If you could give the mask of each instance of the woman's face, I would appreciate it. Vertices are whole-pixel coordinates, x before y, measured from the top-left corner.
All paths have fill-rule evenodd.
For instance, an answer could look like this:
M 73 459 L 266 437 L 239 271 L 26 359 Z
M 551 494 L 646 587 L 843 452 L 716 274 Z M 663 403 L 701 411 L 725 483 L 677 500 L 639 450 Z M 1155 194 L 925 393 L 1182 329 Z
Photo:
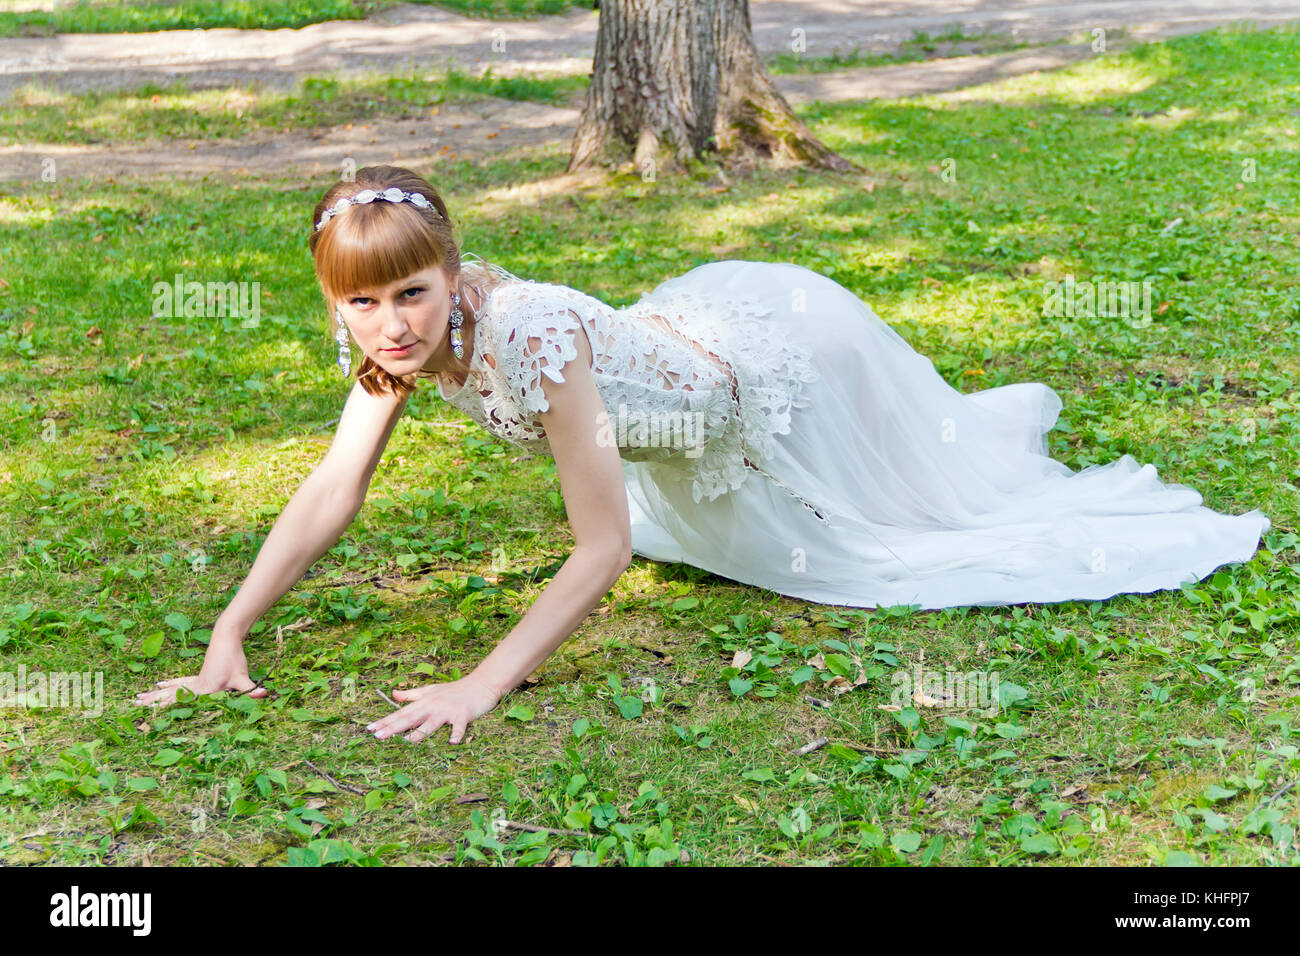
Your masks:
M 446 364 L 445 354 L 451 354 L 447 330 L 451 308 L 451 285 L 441 267 L 431 267 L 382 288 L 366 289 L 352 293 L 337 305 L 355 340 L 366 356 L 387 372 L 400 376 L 420 370 L 436 352 L 440 359 L 433 364 L 440 369 Z

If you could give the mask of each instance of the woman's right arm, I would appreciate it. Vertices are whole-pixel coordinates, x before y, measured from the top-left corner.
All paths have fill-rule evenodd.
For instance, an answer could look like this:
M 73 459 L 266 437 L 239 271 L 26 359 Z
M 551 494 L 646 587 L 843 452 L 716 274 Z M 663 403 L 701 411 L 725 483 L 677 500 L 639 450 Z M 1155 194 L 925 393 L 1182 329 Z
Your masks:
M 361 509 L 371 478 L 407 401 L 394 395 L 371 396 L 354 382 L 329 451 L 290 499 L 272 528 L 235 597 L 216 620 L 200 674 L 158 682 L 158 689 L 137 694 L 137 705 L 173 702 L 178 686 L 185 686 L 198 695 L 225 690 L 252 691 L 257 685 L 249 678 L 242 642 L 252 625 L 303 577 L 306 571 L 336 543 Z M 264 689 L 258 689 L 252 696 L 264 696 Z

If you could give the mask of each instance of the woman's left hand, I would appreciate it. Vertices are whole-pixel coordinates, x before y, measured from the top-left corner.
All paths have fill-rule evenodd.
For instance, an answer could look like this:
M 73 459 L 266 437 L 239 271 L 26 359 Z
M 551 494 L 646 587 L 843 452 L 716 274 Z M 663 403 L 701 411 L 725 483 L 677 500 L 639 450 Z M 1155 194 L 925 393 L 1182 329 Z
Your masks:
M 378 739 L 385 739 L 395 734 L 411 730 L 404 738 L 412 742 L 422 741 L 444 724 L 452 727 L 449 743 L 458 744 L 470 722 L 493 709 L 503 696 L 497 691 L 471 675 L 454 681 L 427 685 L 409 690 L 397 690 L 393 692 L 394 699 L 407 705 L 366 727 Z

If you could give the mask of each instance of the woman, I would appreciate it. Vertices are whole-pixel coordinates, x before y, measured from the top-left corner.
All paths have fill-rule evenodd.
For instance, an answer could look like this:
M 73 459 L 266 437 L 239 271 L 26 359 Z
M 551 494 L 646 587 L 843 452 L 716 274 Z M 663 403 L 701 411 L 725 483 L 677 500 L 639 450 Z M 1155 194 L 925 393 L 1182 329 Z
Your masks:
M 1048 386 L 1025 382 L 962 395 L 848 289 L 792 264 L 726 261 L 700 266 L 620 310 L 564 285 L 525 281 L 480 261 L 462 263 L 444 202 L 429 183 L 409 170 L 379 165 L 331 187 L 315 210 L 310 245 L 323 293 L 332 306 L 346 375 L 349 332 L 365 354 L 330 450 L 285 508 L 236 597 L 218 620 L 199 675 L 165 681 L 135 698 L 140 705 L 173 701 L 179 685 L 201 694 L 230 689 L 265 695 L 248 676 L 241 638 L 340 536 L 356 515 L 390 434 L 420 376 L 433 378 L 441 396 L 500 438 L 554 459 L 575 541 L 573 552 L 519 623 L 468 676 L 393 695 L 406 705 L 368 727 L 381 739 L 405 731 L 416 741 L 449 724 L 452 743 L 557 648 L 607 593 L 635 555 L 686 563 L 735 580 L 818 602 L 864 607 L 905 604 L 926 608 L 1089 599 L 1170 588 L 1252 555 L 1270 520 L 1257 510 L 1235 517 L 1210 511 L 1187 485 L 1160 483 L 1154 468 L 1130 457 L 1076 472 L 1047 456 L 1045 437 L 1062 405 Z

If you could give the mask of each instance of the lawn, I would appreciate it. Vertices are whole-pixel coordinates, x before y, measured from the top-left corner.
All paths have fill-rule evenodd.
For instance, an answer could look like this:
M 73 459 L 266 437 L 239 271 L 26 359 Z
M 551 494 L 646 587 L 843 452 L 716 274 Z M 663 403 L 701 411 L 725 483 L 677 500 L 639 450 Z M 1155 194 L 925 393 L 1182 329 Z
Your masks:
M 78 0 L 41 4 L 24 3 L 21 10 L 11 1 L 0 0 L 0 36 L 39 36 L 57 33 L 104 33 L 213 28 L 270 29 L 297 28 L 322 21 L 363 18 L 405 2 L 434 5 L 468 15 L 489 18 L 529 18 L 549 14 L 563 14 L 575 8 L 594 10 L 592 0 L 439 0 L 435 5 L 427 0 L 188 0 L 184 3 L 161 0 Z
M 416 120 L 436 116 L 441 104 L 489 97 L 581 108 L 588 84 L 587 77 L 559 75 L 496 76 L 489 70 L 474 76 L 453 68 L 435 71 L 413 70 L 395 74 L 364 73 L 343 77 L 307 75 L 299 79 L 292 91 L 269 90 L 254 80 L 244 85 L 192 91 L 182 82 L 76 95 L 29 83 L 0 105 L 0 146 L 27 143 L 79 145 L 141 145 L 153 142 L 235 140 L 255 134 L 305 134 L 352 122 L 362 123 L 377 119 Z
M 526 610 L 572 546 L 553 463 L 500 444 L 423 388 L 396 429 L 359 519 L 245 641 L 254 675 L 275 692 L 263 701 L 214 695 L 151 714 L 131 707 L 131 696 L 160 678 L 197 671 L 211 625 L 243 578 L 282 506 L 325 451 L 346 393 L 306 245 L 313 204 L 329 183 L 249 178 L 5 184 L 0 200 L 0 501 L 0 671 L 102 673 L 103 713 L 56 707 L 0 710 L 0 856 L 6 863 L 517 864 L 1294 864 L 1300 765 L 1297 536 L 1299 91 L 1293 75 L 1300 33 L 1276 30 L 1190 36 L 950 95 L 805 107 L 801 118 L 870 174 L 764 173 L 749 178 L 613 176 L 599 188 L 516 204 L 494 194 L 562 172 L 568 147 L 477 164 L 447 160 L 423 169 L 447 197 L 465 246 L 527 278 L 567 284 L 623 306 L 665 278 L 720 258 L 799 262 L 851 288 L 964 391 L 1019 381 L 1046 381 L 1065 401 L 1051 453 L 1075 469 L 1130 453 L 1228 513 L 1262 508 L 1274 525 L 1258 555 L 1186 589 L 1093 602 L 921 612 L 832 608 L 788 598 L 685 567 L 637 560 L 558 654 L 452 748 L 441 731 L 423 745 L 374 740 L 363 727 L 390 709 L 380 694 L 468 671 Z M 1153 280 L 1151 321 L 1044 315 L 1046 282 Z M 261 317 L 152 318 L 153 284 L 184 279 L 260 282 Z M 997 706 L 987 711 L 892 701 L 893 675 L 916 668 L 998 673 Z

